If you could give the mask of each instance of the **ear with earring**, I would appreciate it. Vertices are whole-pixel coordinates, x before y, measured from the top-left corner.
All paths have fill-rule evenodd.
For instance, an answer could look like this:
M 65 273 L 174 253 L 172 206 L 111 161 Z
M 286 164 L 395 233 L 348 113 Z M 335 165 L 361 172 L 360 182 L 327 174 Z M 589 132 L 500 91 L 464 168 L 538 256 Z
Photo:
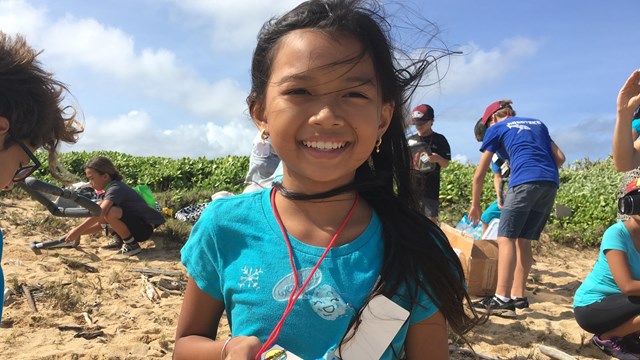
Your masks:
M 266 141 L 269 137 L 269 135 L 266 129 L 262 128 L 260 132 L 261 142 L 263 145 L 266 144 Z
M 380 136 L 376 142 L 375 146 L 376 150 L 376 153 L 380 153 L 380 146 L 382 142 L 382 137 Z

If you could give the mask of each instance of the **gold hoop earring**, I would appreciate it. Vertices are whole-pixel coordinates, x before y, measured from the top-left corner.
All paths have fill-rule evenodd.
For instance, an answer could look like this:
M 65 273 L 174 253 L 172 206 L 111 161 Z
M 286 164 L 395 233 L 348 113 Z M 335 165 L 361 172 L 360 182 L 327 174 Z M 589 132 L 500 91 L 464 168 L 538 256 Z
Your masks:
M 262 128 L 260 132 L 261 141 L 262 145 L 264 145 L 266 144 L 266 140 L 269 138 L 269 134 L 267 133 L 266 129 Z
M 375 144 L 376 149 L 376 153 L 380 153 L 380 146 L 382 142 L 382 138 L 380 136 L 376 142 L 376 146 Z

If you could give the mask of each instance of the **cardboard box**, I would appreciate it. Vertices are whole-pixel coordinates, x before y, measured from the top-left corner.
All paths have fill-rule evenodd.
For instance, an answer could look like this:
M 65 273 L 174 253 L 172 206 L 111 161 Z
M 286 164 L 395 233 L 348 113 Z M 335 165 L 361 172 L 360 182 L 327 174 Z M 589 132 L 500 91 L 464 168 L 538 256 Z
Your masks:
M 474 240 L 472 236 L 465 234 L 454 228 L 446 224 L 442 223 L 441 228 L 447 237 L 450 244 L 458 254 L 461 261 L 467 285 L 467 290 L 470 295 L 475 296 L 485 296 L 494 295 L 497 282 L 497 266 L 498 250 L 497 241 L 493 240 Z

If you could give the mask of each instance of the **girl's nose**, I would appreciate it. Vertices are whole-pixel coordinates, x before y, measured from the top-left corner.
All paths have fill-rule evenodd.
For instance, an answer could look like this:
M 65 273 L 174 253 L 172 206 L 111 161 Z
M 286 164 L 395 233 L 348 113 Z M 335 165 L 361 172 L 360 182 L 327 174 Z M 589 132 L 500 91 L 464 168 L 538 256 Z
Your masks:
M 328 105 L 321 108 L 316 114 L 312 116 L 310 120 L 310 124 L 316 126 L 328 127 L 343 126 L 344 120 L 335 106 L 328 106 Z

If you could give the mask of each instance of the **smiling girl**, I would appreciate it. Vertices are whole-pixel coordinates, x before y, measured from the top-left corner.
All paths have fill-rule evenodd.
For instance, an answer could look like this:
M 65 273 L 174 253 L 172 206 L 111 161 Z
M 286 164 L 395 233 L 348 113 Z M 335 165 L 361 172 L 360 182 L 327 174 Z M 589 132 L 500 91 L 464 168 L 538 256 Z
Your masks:
M 312 0 L 265 24 L 258 37 L 252 65 L 252 89 L 247 102 L 255 125 L 269 137 L 284 166 L 283 180 L 271 189 L 217 200 L 206 209 L 182 250 L 182 261 L 190 274 L 176 334 L 175 359 L 252 359 L 279 351 L 271 348 L 276 345 L 303 359 L 347 358 L 355 351 L 362 359 L 361 341 L 366 329 L 375 329 L 364 342 L 371 358 L 448 358 L 447 323 L 461 335 L 475 322 L 464 313 L 463 302 L 468 298 L 463 285 L 461 264 L 442 232 L 419 212 L 410 184 L 410 156 L 403 131 L 407 99 L 428 63 L 421 59 L 413 70 L 398 68 L 378 9 L 364 7 L 363 1 L 326 1 Z M 220 319 L 225 309 L 233 337 L 215 341 Z

